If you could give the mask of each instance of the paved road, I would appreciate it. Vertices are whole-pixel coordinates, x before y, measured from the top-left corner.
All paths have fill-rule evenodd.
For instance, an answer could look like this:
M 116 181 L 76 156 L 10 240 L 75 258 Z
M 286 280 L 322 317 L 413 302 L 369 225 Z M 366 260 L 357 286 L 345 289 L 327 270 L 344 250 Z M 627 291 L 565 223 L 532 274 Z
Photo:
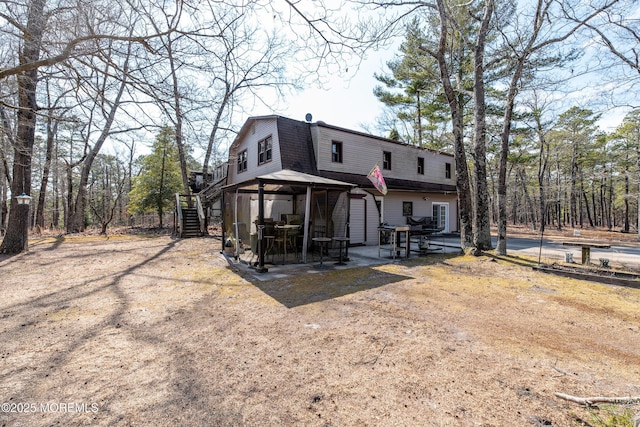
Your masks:
M 535 257 L 541 256 L 543 262 L 548 261 L 551 259 L 564 262 L 566 252 L 572 253 L 574 262 L 581 263 L 581 247 L 575 247 L 563 246 L 561 240 L 551 240 L 543 239 L 542 244 L 539 239 L 530 238 L 508 237 L 507 244 L 507 254 L 523 254 Z M 610 260 L 610 266 L 615 267 L 621 267 L 640 268 L 640 243 L 612 243 L 610 249 L 591 249 L 591 255 L 592 263 L 598 263 L 600 258 L 606 258 Z M 459 237 L 445 237 L 445 238 L 434 236 L 432 241 L 436 242 L 440 241 L 452 245 L 459 245 L 460 241 Z M 494 248 L 496 244 L 496 239 L 494 236 L 492 240 Z
M 507 239 L 507 252 L 512 252 L 525 254 L 531 256 L 540 256 L 543 258 L 555 258 L 564 260 L 566 253 L 572 253 L 574 261 L 580 262 L 581 258 L 581 247 L 563 246 L 562 241 L 543 240 L 541 244 L 540 239 L 522 238 L 518 238 L 512 237 Z M 612 243 L 610 249 L 605 249 L 591 248 L 591 261 L 597 263 L 600 258 L 609 258 L 611 266 L 629 266 L 640 267 L 640 244 L 635 243 L 631 244 L 627 243 L 621 244 Z

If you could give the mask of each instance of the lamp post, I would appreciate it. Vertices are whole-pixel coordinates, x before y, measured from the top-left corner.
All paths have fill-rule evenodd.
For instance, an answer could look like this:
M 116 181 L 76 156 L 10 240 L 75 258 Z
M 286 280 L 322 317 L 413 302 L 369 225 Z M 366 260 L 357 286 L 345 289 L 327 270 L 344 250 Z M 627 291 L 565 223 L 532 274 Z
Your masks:
M 28 251 L 28 239 L 29 217 L 29 207 L 32 197 L 24 193 L 23 192 L 20 196 L 16 196 L 17 204 L 18 204 L 17 208 L 20 209 L 20 229 L 23 230 L 23 242 L 22 246 L 24 251 Z

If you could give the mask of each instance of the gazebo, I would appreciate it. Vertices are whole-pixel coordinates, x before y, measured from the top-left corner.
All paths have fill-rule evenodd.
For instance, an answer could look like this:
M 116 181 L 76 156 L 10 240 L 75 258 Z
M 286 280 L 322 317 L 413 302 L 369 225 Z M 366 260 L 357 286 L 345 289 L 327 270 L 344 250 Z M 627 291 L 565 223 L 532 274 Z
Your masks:
M 256 230 L 252 237 L 255 236 L 258 259 L 257 270 L 265 273 L 265 241 L 264 236 L 266 201 L 270 202 L 268 209 L 272 214 L 284 211 L 291 214 L 298 213 L 303 219 L 303 233 L 302 262 L 307 263 L 307 250 L 310 240 L 311 227 L 324 227 L 328 233 L 348 238 L 349 228 L 349 193 L 355 184 L 285 169 L 256 177 L 246 181 L 222 187 L 222 202 L 223 210 L 222 233 L 223 250 L 228 236 L 233 236 L 236 240 L 234 251 L 237 257 L 239 249 L 238 240 L 248 235 L 247 225 L 251 229 L 251 224 L 255 224 Z M 257 215 L 253 214 L 256 208 Z

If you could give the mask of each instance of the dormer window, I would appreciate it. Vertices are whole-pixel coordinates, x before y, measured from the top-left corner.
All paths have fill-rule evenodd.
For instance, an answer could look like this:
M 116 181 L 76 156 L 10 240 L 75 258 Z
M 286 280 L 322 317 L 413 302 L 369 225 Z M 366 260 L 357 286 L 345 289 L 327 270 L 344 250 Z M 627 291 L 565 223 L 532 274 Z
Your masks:
M 424 170 L 424 158 L 422 157 L 418 157 L 417 160 L 417 173 L 420 175 L 424 175 L 425 171 Z
M 258 166 L 268 162 L 272 161 L 272 137 L 270 136 L 258 142 Z

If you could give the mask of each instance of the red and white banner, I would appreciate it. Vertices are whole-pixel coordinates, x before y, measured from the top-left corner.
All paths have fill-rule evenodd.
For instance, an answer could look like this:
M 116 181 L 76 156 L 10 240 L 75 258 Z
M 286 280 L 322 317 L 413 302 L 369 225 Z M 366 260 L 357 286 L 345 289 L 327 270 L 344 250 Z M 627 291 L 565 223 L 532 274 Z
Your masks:
M 367 177 L 373 184 L 376 189 L 385 196 L 387 193 L 387 187 L 381 171 L 377 162 L 376 165 L 372 168 Z

